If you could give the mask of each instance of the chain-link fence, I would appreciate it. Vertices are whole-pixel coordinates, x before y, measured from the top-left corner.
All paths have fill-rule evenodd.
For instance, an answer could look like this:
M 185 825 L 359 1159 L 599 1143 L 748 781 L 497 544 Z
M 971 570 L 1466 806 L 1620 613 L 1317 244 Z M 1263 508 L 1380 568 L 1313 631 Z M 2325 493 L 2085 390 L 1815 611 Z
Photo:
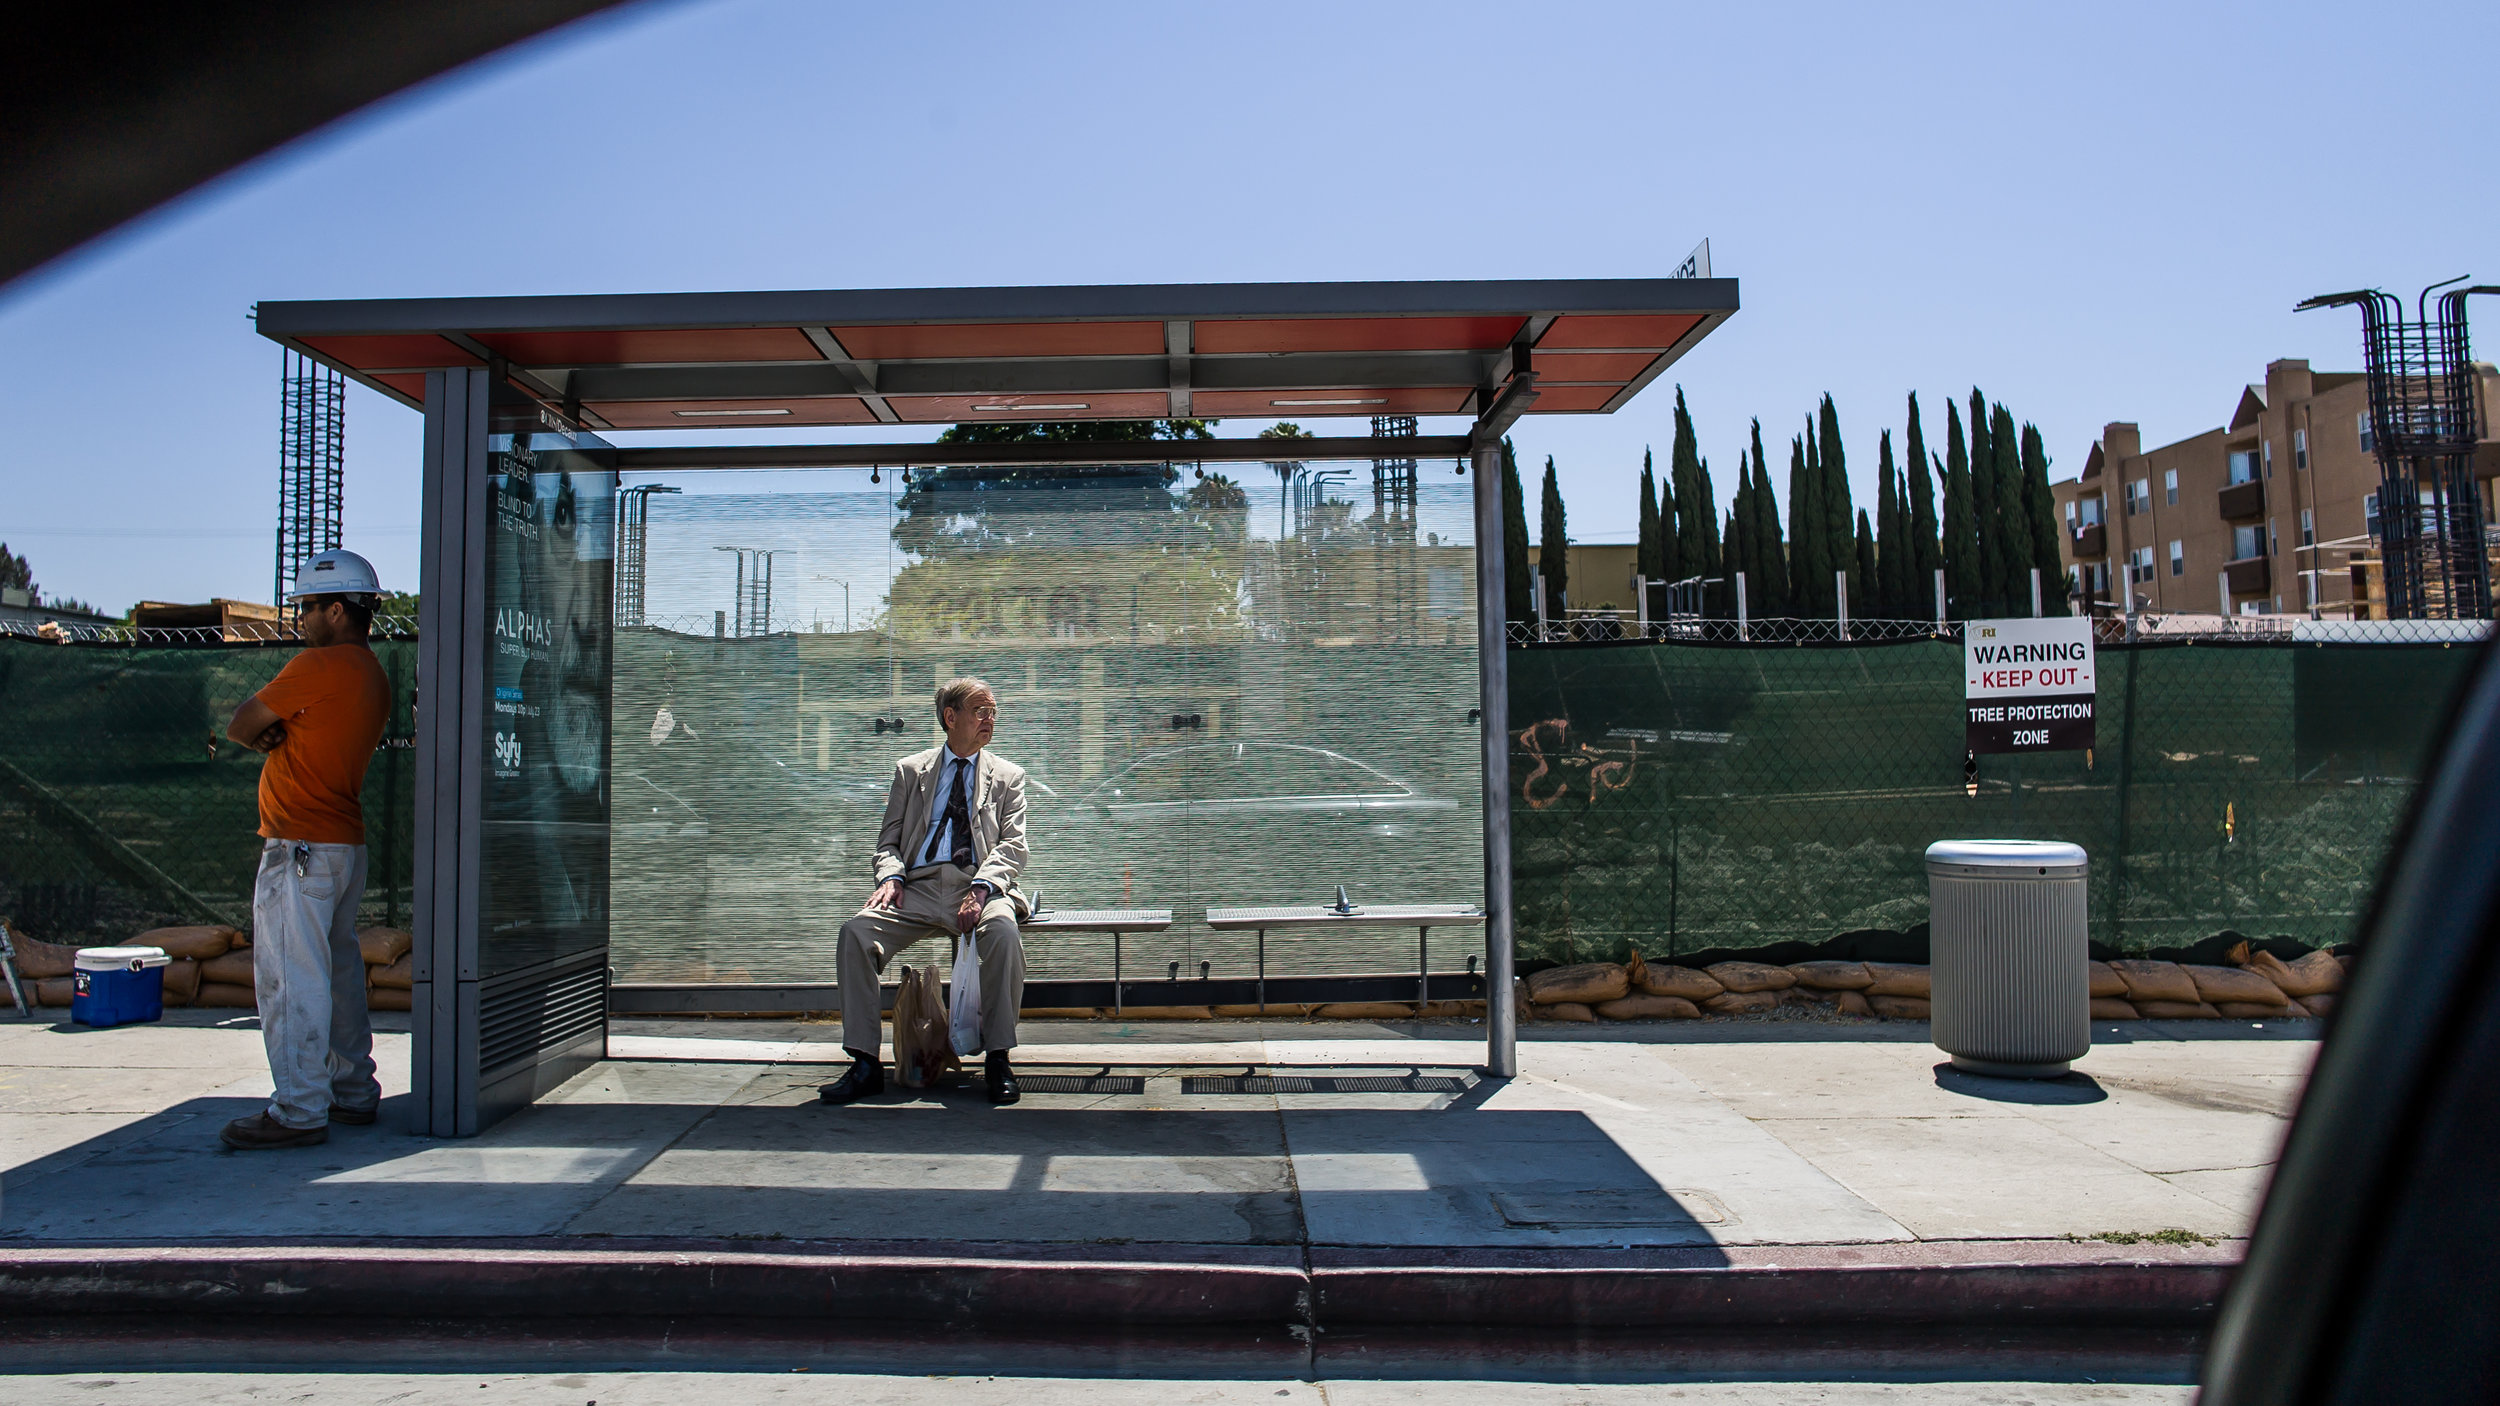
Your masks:
M 2191 635 L 2102 643 L 2094 751 L 1980 758 L 1966 779 L 1961 644 L 1944 633 L 1858 644 L 1765 621 L 1751 643 L 1558 644 L 1511 650 L 1515 889 L 1522 960 L 1595 960 L 1636 948 L 1653 957 L 1826 941 L 1867 930 L 1916 935 L 1927 914 L 1923 849 L 1939 838 L 2002 837 L 2072 840 L 2091 853 L 2091 937 L 2110 950 L 2138 951 L 2187 946 L 2226 930 L 2325 944 L 2347 941 L 2457 687 L 2479 653 L 2472 634 L 2432 621 L 2321 630 L 2322 638 Z
M 0 911 L 35 937 L 88 943 L 116 940 L 154 925 L 211 921 L 246 927 L 260 841 L 256 834 L 259 755 L 223 738 L 232 709 L 272 678 L 296 652 L 293 643 L 200 643 L 194 631 L 123 633 L 120 641 L 58 644 L 16 636 L 0 637 Z M 405 639 L 377 639 L 375 649 L 394 686 L 387 742 L 368 772 L 365 793 L 371 861 L 363 921 L 403 925 L 408 919 L 414 776 L 410 743 L 416 650 Z
M 1523 960 L 1590 959 L 1637 947 L 1652 957 L 1827 940 L 1857 930 L 1913 931 L 1925 918 L 1924 846 L 1947 837 L 2008 836 L 2075 840 L 2093 855 L 2093 938 L 2113 950 L 2185 946 L 2227 929 L 2323 944 L 2347 939 L 2457 688 L 2477 654 L 2471 637 L 2439 622 L 2399 622 L 2322 638 L 2185 636 L 2102 643 L 2096 751 L 1979 759 L 1975 789 L 1964 781 L 1959 642 L 1932 634 L 1874 643 L 1819 642 L 1809 630 L 1739 643 L 1553 644 L 1510 651 L 1515 885 Z M 290 643 L 169 648 L 150 640 L 59 645 L 0 636 L 0 911 L 37 936 L 95 943 L 175 921 L 248 921 L 258 757 L 222 738 L 226 717 L 292 657 Z M 389 744 L 369 772 L 365 794 L 374 854 L 364 920 L 406 922 L 413 805 L 413 644 L 385 639 L 375 646 L 395 685 Z M 793 743 L 813 759 L 825 744 L 817 728 Z

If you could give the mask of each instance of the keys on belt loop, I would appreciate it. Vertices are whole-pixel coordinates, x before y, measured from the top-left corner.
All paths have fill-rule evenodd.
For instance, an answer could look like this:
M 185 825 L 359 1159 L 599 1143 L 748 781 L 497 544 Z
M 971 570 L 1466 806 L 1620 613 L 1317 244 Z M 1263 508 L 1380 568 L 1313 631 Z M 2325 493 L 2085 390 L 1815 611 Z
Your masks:
M 295 875 L 300 879 L 308 877 L 309 863 L 311 856 L 310 844 L 303 842 L 296 842 L 292 848 L 293 864 Z

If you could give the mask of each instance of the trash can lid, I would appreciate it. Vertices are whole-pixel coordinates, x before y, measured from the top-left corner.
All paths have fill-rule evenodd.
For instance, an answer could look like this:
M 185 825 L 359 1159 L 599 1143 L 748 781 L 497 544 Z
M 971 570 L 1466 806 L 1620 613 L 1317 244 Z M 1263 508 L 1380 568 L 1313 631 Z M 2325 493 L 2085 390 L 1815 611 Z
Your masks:
M 2009 868 L 2066 867 L 2086 865 L 2088 858 L 2083 848 L 2073 843 L 2001 839 L 1942 840 L 1930 845 L 1924 854 L 1930 864 Z
M 151 946 L 88 947 L 79 951 L 73 961 L 76 968 L 92 971 L 109 971 L 168 965 L 171 959 L 162 948 Z

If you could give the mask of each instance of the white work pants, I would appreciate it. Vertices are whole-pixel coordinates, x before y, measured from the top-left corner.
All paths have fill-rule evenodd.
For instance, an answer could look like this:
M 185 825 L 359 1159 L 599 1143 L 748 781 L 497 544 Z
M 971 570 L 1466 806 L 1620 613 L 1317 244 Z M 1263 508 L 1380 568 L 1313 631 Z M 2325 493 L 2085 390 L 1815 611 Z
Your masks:
M 363 845 L 307 844 L 303 875 L 296 873 L 297 841 L 267 840 L 264 847 L 254 893 L 252 946 L 257 1003 L 275 1090 L 267 1112 L 290 1129 L 326 1126 L 330 1106 L 362 1111 L 375 1108 L 380 1099 L 356 918 L 367 875 L 367 855 Z

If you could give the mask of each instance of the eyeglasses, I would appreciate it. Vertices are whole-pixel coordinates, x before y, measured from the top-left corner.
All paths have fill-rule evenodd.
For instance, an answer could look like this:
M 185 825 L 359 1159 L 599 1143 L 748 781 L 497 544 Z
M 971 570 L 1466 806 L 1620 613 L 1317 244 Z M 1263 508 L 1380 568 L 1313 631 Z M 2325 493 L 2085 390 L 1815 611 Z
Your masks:
M 972 715 L 976 720 L 995 721 L 998 715 L 998 709 L 994 706 L 980 707 L 972 709 Z

